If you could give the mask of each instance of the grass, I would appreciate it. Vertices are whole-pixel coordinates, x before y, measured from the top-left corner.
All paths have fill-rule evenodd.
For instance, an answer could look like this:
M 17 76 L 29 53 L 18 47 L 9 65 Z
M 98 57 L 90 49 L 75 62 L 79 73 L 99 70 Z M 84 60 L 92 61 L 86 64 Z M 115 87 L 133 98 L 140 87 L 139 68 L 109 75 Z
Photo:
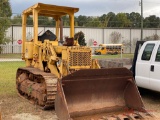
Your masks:
M 92 57 L 92 58 L 97 59 L 101 59 L 114 58 L 121 58 L 121 55 L 119 54 L 117 55 L 97 55 Z M 21 58 L 21 54 L 0 54 L 0 58 L 13 58 L 11 59 L 16 58 L 22 59 Z M 133 54 L 122 54 L 122 58 L 133 58 Z
M 25 64 L 24 62 L 0 62 L 0 95 L 12 95 L 16 94 L 16 83 L 15 85 L 16 81 L 16 71 L 18 67 L 22 67 L 26 65 Z
M 11 59 L 16 58 L 22 59 L 21 58 L 21 54 L 19 53 L 15 54 L 0 54 L 0 58 L 13 58 Z
M 16 84 L 15 86 L 16 78 L 16 71 L 18 67 L 22 67 L 26 65 L 25 64 L 22 60 L 22 62 L 0 62 L 0 95 L 11 94 L 15 94 L 16 92 Z M 121 55 L 95 55 L 97 56 L 92 56 L 92 58 L 97 59 L 102 59 L 117 58 L 121 58 Z M 17 57 L 21 55 L 19 53 L 19 55 L 17 54 L 0 54 L 0 58 L 2 57 L 1 55 L 3 55 L 4 58 L 10 58 L 12 56 Z M 123 58 L 133 58 L 133 54 L 123 54 Z
M 91 57 L 94 59 L 110 59 L 117 58 L 121 58 L 121 54 L 117 54 L 119 55 L 97 55 Z M 133 58 L 134 54 L 122 54 L 122 58 Z

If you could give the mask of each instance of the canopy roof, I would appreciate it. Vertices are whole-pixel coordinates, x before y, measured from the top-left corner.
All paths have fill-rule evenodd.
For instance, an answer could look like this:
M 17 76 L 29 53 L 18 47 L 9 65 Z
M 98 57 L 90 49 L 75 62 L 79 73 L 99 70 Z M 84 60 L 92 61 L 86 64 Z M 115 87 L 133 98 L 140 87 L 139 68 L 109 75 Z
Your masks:
M 38 11 L 39 16 L 45 16 L 50 17 L 59 16 L 63 16 L 69 14 L 67 15 L 73 14 L 79 11 L 79 8 L 74 8 L 72 7 L 60 6 L 48 4 L 38 3 L 34 5 L 23 11 L 23 14 L 32 15 L 33 13 L 33 9 L 39 10 Z

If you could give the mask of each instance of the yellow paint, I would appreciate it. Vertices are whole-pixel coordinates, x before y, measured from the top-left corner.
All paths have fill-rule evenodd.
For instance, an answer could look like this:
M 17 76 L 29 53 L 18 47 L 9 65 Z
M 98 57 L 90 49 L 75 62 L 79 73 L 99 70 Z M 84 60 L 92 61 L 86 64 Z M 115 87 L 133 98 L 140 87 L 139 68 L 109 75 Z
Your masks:
M 121 48 L 123 52 L 122 46 L 123 48 L 123 45 L 121 44 L 100 44 L 100 46 L 99 44 L 100 48 L 96 50 L 95 49 L 95 54 L 99 55 L 102 54 L 102 55 L 107 54 L 120 54 L 121 52 Z
M 26 35 L 26 24 L 27 16 L 28 15 L 24 14 L 22 16 L 22 58 L 24 61 L 25 57 L 25 49 Z
M 69 18 L 70 16 L 70 38 L 74 38 L 74 14 L 70 14 Z
M 69 16 L 70 20 L 70 32 L 69 36 L 73 38 L 74 36 L 74 13 L 79 11 L 78 10 L 80 9 L 76 8 L 63 6 L 50 5 L 39 3 L 38 3 L 23 11 L 23 19 L 22 30 L 23 34 L 22 55 L 23 55 L 22 59 L 24 59 L 26 63 L 26 66 L 30 66 L 43 70 L 44 68 L 42 67 L 45 67 L 45 69 L 50 69 L 51 73 L 55 74 L 58 78 L 65 76 L 76 70 L 83 69 L 88 69 L 92 68 L 95 69 L 99 68 L 98 64 L 96 60 L 92 61 L 91 56 L 91 48 L 87 47 L 83 47 L 79 46 L 78 41 L 74 39 L 74 45 L 72 46 L 65 46 L 63 45 L 59 46 L 59 42 L 58 42 L 60 30 L 60 20 L 62 16 L 67 15 Z M 56 33 L 57 38 L 54 42 L 46 39 L 42 44 L 42 41 L 38 41 L 38 16 L 45 16 L 54 18 L 56 22 L 56 30 L 55 35 Z M 28 15 L 33 15 L 33 28 L 34 30 L 33 37 L 30 41 L 26 41 L 26 20 Z M 42 61 L 47 63 L 46 64 L 45 66 L 43 66 Z
M 33 59 L 33 42 L 25 42 L 25 58 L 28 59 Z
M 97 60 L 96 59 L 92 59 L 92 69 L 100 69 L 100 66 Z

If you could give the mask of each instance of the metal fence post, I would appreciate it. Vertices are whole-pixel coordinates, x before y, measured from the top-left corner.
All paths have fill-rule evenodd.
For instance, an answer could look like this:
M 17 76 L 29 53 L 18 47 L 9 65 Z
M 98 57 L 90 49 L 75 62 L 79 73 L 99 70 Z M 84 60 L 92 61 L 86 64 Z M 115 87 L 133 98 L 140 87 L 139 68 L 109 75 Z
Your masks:
M 131 33 L 132 35 L 131 31 L 131 27 L 130 30 L 130 54 L 131 52 L 131 37 L 132 39 L 131 35 L 132 37 Z
M 104 27 L 103 30 L 102 35 L 103 33 L 102 37 L 103 35 L 103 45 L 105 42 L 105 38 L 104 34 L 105 36 L 104 31 Z
M 11 31 L 12 34 L 12 54 L 13 52 L 13 24 L 11 28 L 12 32 Z

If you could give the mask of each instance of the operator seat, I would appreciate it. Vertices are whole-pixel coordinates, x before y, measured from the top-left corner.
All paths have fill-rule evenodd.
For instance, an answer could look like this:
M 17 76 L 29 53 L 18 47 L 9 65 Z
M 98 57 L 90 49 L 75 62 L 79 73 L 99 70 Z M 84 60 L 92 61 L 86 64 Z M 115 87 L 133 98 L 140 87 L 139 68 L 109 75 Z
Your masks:
M 49 30 L 48 30 L 45 32 L 40 36 L 38 36 L 38 41 L 42 41 L 43 44 L 44 42 L 44 40 L 47 39 L 51 41 L 55 41 L 57 39 L 56 35 Z

